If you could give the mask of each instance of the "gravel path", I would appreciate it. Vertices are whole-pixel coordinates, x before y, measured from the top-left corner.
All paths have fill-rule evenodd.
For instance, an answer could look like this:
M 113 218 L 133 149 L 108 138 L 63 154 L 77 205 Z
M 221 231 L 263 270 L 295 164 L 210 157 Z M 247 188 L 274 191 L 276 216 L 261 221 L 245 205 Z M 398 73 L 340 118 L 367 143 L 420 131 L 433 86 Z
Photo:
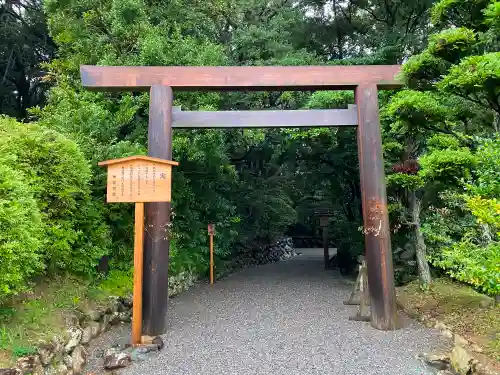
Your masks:
M 348 316 L 354 313 L 356 307 L 344 306 L 341 302 L 349 296 L 352 285 L 332 271 L 324 271 L 322 261 L 322 251 L 306 252 L 290 260 L 249 269 L 234 274 L 218 282 L 212 287 L 206 284 L 199 285 L 170 301 L 168 324 L 168 333 L 164 335 L 165 347 L 157 357 L 141 363 L 137 363 L 119 373 L 123 375 L 154 375 L 158 374 L 187 375 L 207 374 L 228 375 L 272 374 L 277 375 L 348 374 L 407 375 L 436 374 L 414 357 L 419 353 L 439 348 L 447 344 L 438 333 L 411 321 L 406 328 L 393 332 L 382 332 L 371 328 L 368 323 L 348 321 Z

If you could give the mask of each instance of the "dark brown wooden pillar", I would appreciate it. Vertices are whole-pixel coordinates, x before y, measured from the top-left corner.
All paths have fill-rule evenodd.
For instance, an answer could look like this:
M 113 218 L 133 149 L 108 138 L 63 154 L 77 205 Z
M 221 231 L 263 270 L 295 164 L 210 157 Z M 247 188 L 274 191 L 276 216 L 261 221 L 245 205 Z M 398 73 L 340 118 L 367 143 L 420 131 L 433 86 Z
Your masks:
M 365 240 L 365 254 L 367 263 L 371 310 L 371 321 L 373 327 L 383 330 L 392 330 L 397 328 L 397 317 L 392 257 L 388 216 L 386 190 L 378 103 L 377 86 L 373 84 L 365 84 L 357 87 L 355 95 L 358 112 L 358 147 Z
M 169 240 L 168 235 L 170 223 L 170 203 L 160 202 L 162 203 L 145 203 L 144 265 L 143 292 L 143 333 L 147 335 L 156 335 L 164 333 L 166 329 L 166 319 L 168 295 Z M 150 90 L 150 102 L 148 136 L 148 155 L 154 157 L 168 160 L 172 160 L 172 113 L 173 93 L 170 87 L 159 85 L 153 85 Z
M 325 269 L 326 271 L 329 267 L 330 259 L 329 243 L 330 241 L 328 237 L 328 226 L 325 226 L 321 229 L 323 229 L 323 256 L 325 264 Z

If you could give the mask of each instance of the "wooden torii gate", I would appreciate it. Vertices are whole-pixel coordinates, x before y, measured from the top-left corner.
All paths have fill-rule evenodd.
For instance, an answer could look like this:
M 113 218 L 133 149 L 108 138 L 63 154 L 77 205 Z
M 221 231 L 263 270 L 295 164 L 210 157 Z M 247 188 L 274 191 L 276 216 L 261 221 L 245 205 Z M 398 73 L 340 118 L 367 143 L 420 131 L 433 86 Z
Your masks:
M 396 329 L 396 310 L 393 269 L 384 172 L 377 89 L 394 89 L 403 86 L 396 76 L 401 68 L 396 65 L 362 66 L 336 66 L 200 67 L 148 67 L 84 66 L 80 67 L 83 86 L 94 91 L 150 91 L 150 112 L 148 130 L 148 156 L 172 160 L 172 127 L 186 128 L 229 127 L 293 127 L 358 126 L 358 147 L 365 239 L 365 254 L 367 262 L 372 326 L 382 330 Z M 173 111 L 173 90 L 184 91 L 204 91 L 355 90 L 355 105 L 345 109 L 317 110 L 195 112 Z M 145 223 L 143 305 L 144 333 L 150 335 L 165 333 L 166 328 L 169 242 L 166 229 L 170 221 L 170 203 L 145 203 Z

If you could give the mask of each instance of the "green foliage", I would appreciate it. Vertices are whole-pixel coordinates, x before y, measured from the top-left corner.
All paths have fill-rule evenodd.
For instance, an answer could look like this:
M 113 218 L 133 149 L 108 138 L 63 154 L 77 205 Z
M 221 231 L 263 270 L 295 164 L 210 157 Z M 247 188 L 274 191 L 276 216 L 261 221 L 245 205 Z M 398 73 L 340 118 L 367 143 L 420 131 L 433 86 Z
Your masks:
M 49 272 L 67 270 L 80 273 L 92 273 L 97 261 L 109 248 L 108 228 L 103 224 L 96 204 L 92 201 L 89 188 L 90 168 L 76 144 L 54 131 L 48 130 L 35 125 L 25 125 L 3 118 L 0 122 L 0 159 L 2 163 L 23 172 L 23 183 L 31 190 L 41 216 L 42 230 L 39 239 L 42 243 L 40 251 Z
M 494 198 L 492 199 L 485 199 L 478 196 L 474 196 L 467 199 L 467 207 L 471 210 L 472 214 L 476 217 L 479 224 L 487 224 L 493 227 L 497 231 L 497 235 L 500 236 L 500 201 Z
M 424 186 L 425 183 L 423 178 L 418 175 L 410 175 L 402 173 L 395 173 L 387 176 L 387 183 L 390 187 L 392 185 L 412 190 L 416 190 Z
M 460 148 L 460 142 L 456 138 L 446 134 L 436 134 L 427 139 L 427 148 L 432 151 L 437 150 L 456 150 Z
M 491 0 L 441 0 L 434 4 L 431 13 L 431 21 L 437 26 L 441 26 L 448 27 L 452 26 L 459 27 L 464 27 L 482 30 L 484 20 L 483 11 L 486 6 L 488 6 Z
M 476 42 L 476 38 L 473 31 L 462 27 L 463 28 L 457 28 L 447 29 L 439 33 L 431 35 L 427 51 L 433 56 L 444 59 L 449 62 L 453 63 L 468 55 L 471 51 Z
M 429 90 L 433 89 L 435 83 L 439 80 L 440 76 L 446 72 L 449 64 L 444 60 L 433 55 L 427 51 L 420 54 L 412 56 L 402 67 L 402 78 L 408 88 L 418 90 Z
M 305 107 L 311 109 L 329 109 L 327 108 L 336 109 L 347 108 L 349 104 L 354 104 L 354 95 L 352 91 L 317 91 L 311 95 L 306 104 Z
M 500 137 L 496 136 L 495 138 L 489 139 L 480 139 L 478 148 L 476 155 L 478 166 L 474 174 L 474 180 L 470 182 L 467 186 L 468 191 L 473 195 L 479 195 L 486 198 L 496 198 L 500 196 Z
M 436 86 L 444 91 L 459 95 L 485 107 L 491 108 L 500 114 L 500 101 L 499 97 L 500 91 L 500 52 L 490 53 L 479 56 L 473 56 L 465 58 L 457 65 L 451 68 L 449 74 Z
M 385 119 L 392 121 L 392 127 L 393 131 L 400 129 L 399 132 L 413 132 L 418 130 L 419 126 L 424 127 L 430 124 L 444 121 L 448 114 L 448 109 L 440 103 L 439 98 L 428 93 L 410 90 L 404 90 L 399 92 L 392 97 L 390 102 L 384 109 L 382 113 Z
M 106 277 L 106 278 L 100 281 L 97 286 L 98 289 L 108 295 L 123 297 L 128 296 L 132 293 L 133 283 L 133 269 L 131 268 L 127 270 L 117 269 L 111 270 Z
M 41 1 L 37 0 L 24 2 L 16 2 L 4 1 L 0 2 L 0 34 L 2 38 L 0 42 L 0 113 L 24 120 L 28 118 L 27 109 L 32 106 L 43 104 L 45 100 L 45 94 L 50 85 L 43 78 L 45 72 L 41 64 L 52 59 L 55 53 L 56 48 L 54 43 L 48 34 L 45 16 L 42 10 Z
M 499 30 L 500 28 L 500 2 L 498 1 L 492 1 L 483 11 L 485 18 L 485 22 L 486 24 L 494 29 Z
M 498 291 L 498 285 L 500 274 L 498 266 L 500 254 L 499 242 L 500 234 L 500 203 L 497 198 L 498 180 L 498 161 L 496 157 L 498 150 L 498 139 L 479 139 L 479 146 L 474 156 L 474 167 L 472 176 L 468 177 L 465 194 L 448 194 L 442 198 L 447 207 L 433 209 L 431 214 L 427 216 L 424 231 L 426 238 L 434 249 L 431 258 L 433 265 L 444 269 L 448 275 L 461 281 L 469 283 L 485 293 L 495 295 Z M 466 161 L 469 156 L 463 155 L 456 159 Z M 453 176 L 458 176 L 459 172 L 455 172 Z
M 419 160 L 422 169 L 419 174 L 423 179 L 434 180 L 438 180 L 449 183 L 455 183 L 462 179 L 470 176 L 470 170 L 475 166 L 476 160 L 473 154 L 466 147 L 459 150 L 452 150 L 448 149 L 432 151 L 422 156 Z
M 0 266 L 2 270 L 0 277 L 0 301 L 4 301 L 8 297 L 26 289 L 30 277 L 43 269 L 43 264 L 40 260 L 40 252 L 42 225 L 40 218 L 40 212 L 30 188 L 26 183 L 22 173 L 13 169 L 6 165 L 0 159 Z
M 465 239 L 448 247 L 443 248 L 438 256 L 432 258 L 432 264 L 443 269 L 447 274 L 453 278 L 465 282 L 474 286 L 481 291 L 494 296 L 500 294 L 500 242 L 493 242 L 483 247 L 476 244 L 469 239 Z

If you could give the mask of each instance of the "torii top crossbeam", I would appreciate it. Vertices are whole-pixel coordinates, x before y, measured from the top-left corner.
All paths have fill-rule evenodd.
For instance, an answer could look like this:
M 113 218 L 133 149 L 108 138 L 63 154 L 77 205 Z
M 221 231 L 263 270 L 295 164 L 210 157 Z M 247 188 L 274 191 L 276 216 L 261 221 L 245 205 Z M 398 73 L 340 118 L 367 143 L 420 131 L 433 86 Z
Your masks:
M 145 67 L 107 66 L 95 66 L 81 65 L 81 74 L 83 86 L 91 90 L 102 91 L 147 91 L 152 85 L 159 84 L 183 91 L 211 91 L 232 90 L 236 91 L 285 90 L 336 90 L 353 89 L 362 84 L 374 84 L 380 89 L 393 89 L 401 87 L 402 83 L 396 78 L 401 69 L 399 65 L 339 66 L 191 66 Z

